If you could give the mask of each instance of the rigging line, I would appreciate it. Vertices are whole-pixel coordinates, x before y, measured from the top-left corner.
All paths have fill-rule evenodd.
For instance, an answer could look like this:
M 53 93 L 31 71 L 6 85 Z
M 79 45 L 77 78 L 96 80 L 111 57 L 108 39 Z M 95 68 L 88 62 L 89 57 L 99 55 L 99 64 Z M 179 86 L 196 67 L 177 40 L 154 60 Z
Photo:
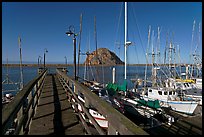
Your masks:
M 100 60 L 98 56 L 98 52 L 97 49 L 98 51 L 97 43 L 97 39 L 96 26 L 96 16 L 94 16 L 94 32 L 95 36 L 94 34 L 95 38 L 96 50 L 96 59 L 98 60 L 98 64 L 101 64 Z M 99 76 L 98 67 L 94 70 L 96 70 L 96 74 L 98 74 L 96 76 L 98 82 L 99 80 Z
M 158 40 L 157 38 L 158 42 L 157 40 L 158 44 L 158 63 L 161 63 L 161 61 L 160 54 L 161 56 L 160 52 L 161 54 L 160 47 L 160 36 L 162 28 L 158 27 Z
M 93 80 L 94 81 L 96 81 L 95 76 L 94 78 L 92 67 L 89 61 L 89 68 L 90 68 Z
M 145 73 L 145 78 L 144 85 L 146 91 L 146 87 L 147 75 L 147 71 L 148 57 L 148 51 L 150 40 L 151 30 L 151 26 L 149 26 L 148 35 L 147 49 L 146 53 L 145 54 L 146 60 Z
M 168 44 L 168 32 L 167 30 L 166 37 L 166 43 L 164 55 L 164 64 L 166 64 L 166 55 L 167 53 L 166 52 Z
M 144 45 L 142 41 L 141 35 L 137 21 L 136 15 L 134 9 L 135 8 L 132 8 L 133 12 L 133 16 L 135 19 L 136 25 L 138 30 L 139 36 L 140 41 L 141 41 L 143 53 L 145 54 L 145 51 L 143 45 Z M 133 7 L 131 3 L 130 5 Z
M 190 50 L 190 62 L 188 63 L 191 63 L 192 59 L 192 51 L 193 45 L 194 33 L 195 25 L 196 21 L 194 20 L 193 24 L 192 33 L 191 45 Z
M 90 35 L 90 28 L 89 30 L 89 35 L 87 37 L 87 42 L 86 46 L 87 50 L 86 55 L 85 62 L 85 66 L 84 75 L 84 79 L 86 79 L 87 71 L 87 67 L 86 69 L 87 65 L 88 60 L 87 61 L 86 59 L 88 59 L 89 50 L 90 41 L 89 43 Z M 89 78 L 88 77 L 88 79 L 89 79 Z
M 180 65 L 179 64 L 180 74 L 180 79 L 181 77 L 181 63 L 180 50 L 179 45 L 177 45 L 178 52 L 177 56 L 178 54 L 178 61 Z
M 165 76 L 167 79 L 168 77 L 166 73 L 165 73 L 161 67 L 160 68 L 160 69 Z M 157 64 L 155 64 L 158 68 L 160 65 L 156 63 Z
M 198 41 L 196 45 L 196 47 L 194 51 L 195 56 L 196 54 L 196 52 L 198 48 L 198 46 L 200 42 L 200 22 L 199 24 L 199 28 L 198 32 L 199 30 L 198 35 Z
M 135 46 L 134 45 L 135 49 L 135 54 L 136 52 L 135 56 L 136 55 L 137 62 L 139 65 L 139 60 L 138 56 L 137 47 Z M 137 38 L 136 37 L 135 31 L 132 32 L 133 38 Z M 135 70 L 138 71 L 138 69 Z M 129 57 L 129 56 L 128 55 L 128 57 Z
M 121 16 L 122 16 L 122 7 L 123 7 L 123 3 L 121 3 L 121 7 L 120 7 L 120 14 L 119 14 L 118 24 L 117 24 L 116 37 L 115 37 L 115 43 L 116 43 L 118 37 L 117 36 L 119 35 L 120 36 L 120 33 L 119 33 L 119 27 L 120 27 Z M 114 46 L 114 51 L 116 53 L 116 44 L 114 44 L 115 46 Z M 119 34 L 117 35 L 117 34 Z M 120 46 L 120 45 L 119 46 Z M 120 56 L 120 55 L 119 56 Z

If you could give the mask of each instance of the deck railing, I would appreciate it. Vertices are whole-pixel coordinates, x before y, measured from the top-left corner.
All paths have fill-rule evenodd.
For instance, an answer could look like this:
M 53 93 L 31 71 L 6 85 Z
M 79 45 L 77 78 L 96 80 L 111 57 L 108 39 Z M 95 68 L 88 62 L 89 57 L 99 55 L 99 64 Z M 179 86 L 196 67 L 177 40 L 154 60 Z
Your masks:
M 75 105 L 76 113 L 77 111 L 77 107 L 78 103 L 81 106 L 82 110 L 93 124 L 93 125 L 98 132 L 99 134 L 104 135 L 108 134 L 109 135 L 118 135 L 116 134 L 123 135 L 127 134 L 132 135 L 145 135 L 149 134 L 147 133 L 142 129 L 118 111 L 115 109 L 109 104 L 101 99 L 87 87 L 72 78 L 71 78 L 64 73 L 59 69 L 56 70 L 59 79 L 64 88 L 67 92 L 67 96 L 72 105 Z M 104 116 L 108 121 L 108 129 L 105 131 L 100 127 L 96 121 L 90 114 L 88 110 L 88 109 L 91 106 L 95 108 L 96 108 L 98 112 Z M 80 111 L 78 111 L 78 114 L 88 134 L 91 134 L 91 131 L 90 131 L 86 122 L 81 116 Z M 86 103 L 82 103 L 78 98 L 78 94 L 83 94 L 85 102 Z M 75 102 L 74 101 L 73 103 L 71 98 L 74 98 Z
M 38 76 L 32 80 L 26 85 L 25 85 L 23 89 L 19 91 L 12 101 L 5 106 L 2 110 L 2 133 L 3 135 L 8 134 L 25 134 L 28 132 L 32 118 L 34 115 L 37 107 L 36 107 L 38 103 L 38 100 L 40 96 L 45 77 L 47 73 L 47 70 L 43 70 Z

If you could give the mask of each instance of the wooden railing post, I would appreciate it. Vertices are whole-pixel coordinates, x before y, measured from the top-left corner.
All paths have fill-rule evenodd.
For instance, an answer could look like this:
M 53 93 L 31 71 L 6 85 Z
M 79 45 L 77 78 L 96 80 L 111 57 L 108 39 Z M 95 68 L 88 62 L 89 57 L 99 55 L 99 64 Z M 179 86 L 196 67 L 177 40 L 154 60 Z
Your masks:
M 95 94 L 87 87 L 83 85 L 77 81 L 72 78 L 69 77 L 61 72 L 62 71 L 57 70 L 57 72 L 60 76 L 62 80 L 63 77 L 63 84 L 66 84 L 68 89 L 74 98 L 75 99 L 75 103 L 80 105 L 81 106 L 83 111 L 89 120 L 91 120 L 92 123 L 94 127 L 98 132 L 98 133 L 102 135 L 106 134 L 111 135 L 126 135 L 124 134 L 133 135 L 148 135 L 146 132 L 126 117 L 116 110 L 109 104 L 103 100 Z M 98 113 L 99 113 L 106 117 L 107 121 L 108 119 L 109 126 L 107 132 L 109 133 L 103 132 L 105 131 L 101 128 L 97 122 L 89 112 L 89 106 L 91 106 L 97 109 Z M 85 103 L 81 102 L 78 98 L 78 92 L 82 93 L 84 97 Z
M 31 118 L 34 114 L 34 111 L 36 107 L 36 103 L 34 102 L 37 102 L 39 97 L 38 93 L 35 92 L 40 90 L 37 89 L 39 89 L 38 86 L 42 85 L 44 77 L 45 77 L 46 73 L 46 71 L 43 71 L 41 74 L 31 81 L 26 85 L 24 87 L 15 97 L 7 106 L 2 109 L 2 133 L 3 135 L 9 133 L 7 132 L 10 128 L 14 128 L 14 132 L 10 134 L 25 134 L 29 128 Z

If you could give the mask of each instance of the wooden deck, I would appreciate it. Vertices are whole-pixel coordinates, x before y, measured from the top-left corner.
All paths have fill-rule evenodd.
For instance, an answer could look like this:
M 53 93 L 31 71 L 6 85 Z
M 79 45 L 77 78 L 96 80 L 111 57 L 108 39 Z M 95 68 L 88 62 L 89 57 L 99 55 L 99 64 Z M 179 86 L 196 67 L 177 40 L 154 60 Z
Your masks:
M 184 117 L 178 113 L 173 111 L 171 112 L 174 116 L 178 118 L 178 121 L 174 123 L 171 125 L 165 125 L 167 124 L 158 127 L 147 130 L 146 131 L 151 135 L 202 135 L 202 116 L 201 112 L 202 110 L 202 106 L 198 106 L 195 111 L 195 116 Z
M 83 126 L 80 123 L 70 104 L 67 100 L 66 94 L 64 90 L 56 76 L 56 75 L 52 74 L 48 74 L 45 79 L 45 83 L 40 98 L 36 113 L 32 120 L 30 131 L 27 133 L 30 135 L 83 135 L 85 134 Z

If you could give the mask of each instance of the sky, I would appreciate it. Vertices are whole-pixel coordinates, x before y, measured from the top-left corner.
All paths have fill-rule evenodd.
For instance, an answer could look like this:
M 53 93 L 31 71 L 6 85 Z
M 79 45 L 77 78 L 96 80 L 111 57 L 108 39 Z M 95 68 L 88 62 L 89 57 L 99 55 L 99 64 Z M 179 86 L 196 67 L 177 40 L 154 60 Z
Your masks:
M 19 63 L 20 57 L 19 52 L 18 39 L 19 35 L 21 37 L 22 57 L 22 63 L 37 63 L 39 56 L 43 57 L 45 48 L 49 51 L 46 54 L 46 63 L 65 63 L 65 55 L 67 58 L 68 63 L 73 63 L 73 37 L 68 37 L 65 33 L 69 30 L 69 26 L 74 26 L 76 35 L 80 33 L 80 15 L 82 15 L 81 53 L 84 53 L 88 51 L 93 52 L 96 48 L 96 40 L 98 48 L 107 48 L 115 53 L 124 62 L 124 2 L 2 2 L 2 63 L 4 63 L 8 57 L 10 63 L 15 62 Z M 128 2 L 128 15 L 127 19 L 128 25 L 128 41 L 133 42 L 127 49 L 127 64 L 142 64 L 149 63 L 150 55 L 147 62 L 145 54 L 147 52 L 160 50 L 160 59 L 164 60 L 164 51 L 166 44 L 172 42 L 179 51 L 176 55 L 176 62 L 189 63 L 190 61 L 190 55 L 196 48 L 196 53 L 202 56 L 202 2 Z M 151 34 L 150 43 L 148 47 L 148 34 L 149 26 L 151 26 Z M 192 41 L 193 21 L 195 20 L 194 40 Z M 86 55 L 80 55 L 80 63 L 84 62 Z M 96 17 L 96 36 L 94 32 L 94 17 Z M 158 44 L 158 26 L 160 29 L 160 44 Z M 80 38 L 80 35 L 76 36 L 77 44 L 77 51 Z M 201 24 L 200 27 L 201 32 L 199 34 L 199 23 Z

